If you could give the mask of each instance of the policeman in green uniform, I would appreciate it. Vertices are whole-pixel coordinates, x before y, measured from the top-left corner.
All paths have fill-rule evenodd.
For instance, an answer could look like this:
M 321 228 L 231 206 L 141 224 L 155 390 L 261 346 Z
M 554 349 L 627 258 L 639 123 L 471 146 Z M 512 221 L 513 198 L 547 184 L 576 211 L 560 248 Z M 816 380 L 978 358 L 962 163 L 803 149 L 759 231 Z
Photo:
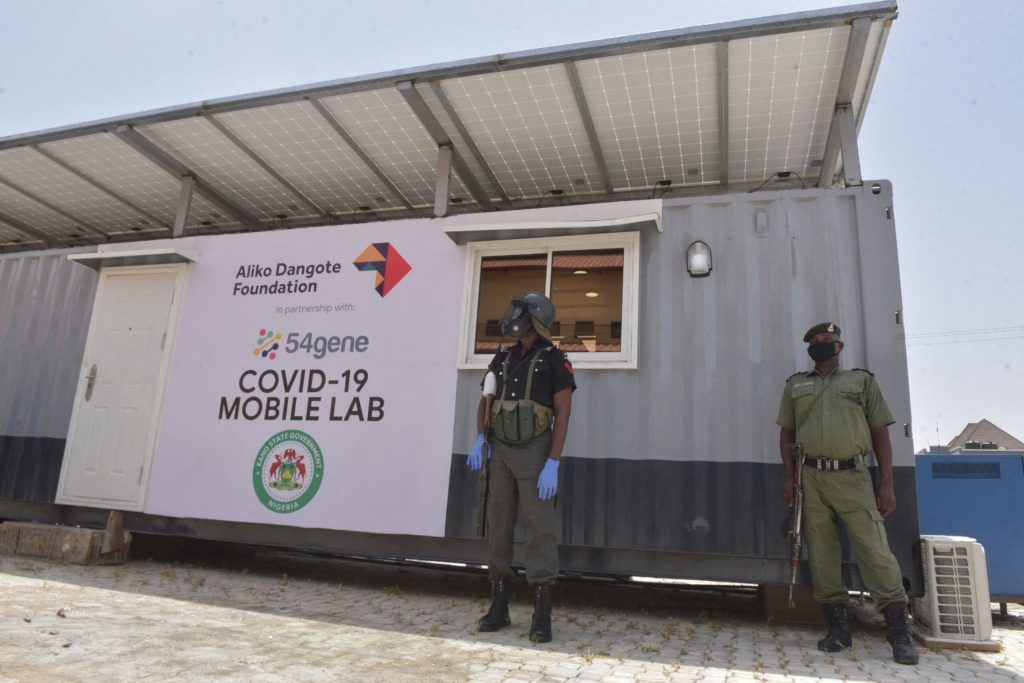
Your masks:
M 842 580 L 837 521 L 842 520 L 863 580 L 886 619 L 895 662 L 915 665 L 919 658 L 909 633 L 907 603 L 900 568 L 888 544 L 883 518 L 895 510 L 891 447 L 887 428 L 894 420 L 872 374 L 862 369 L 846 370 L 839 368 L 839 355 L 843 349 L 839 326 L 832 322 L 815 325 L 803 336 L 816 368 L 795 374 L 788 379 L 780 402 L 777 423 L 781 428 L 780 449 L 787 472 L 782 494 L 789 505 L 793 504 L 795 468 L 800 466 L 804 491 L 803 528 L 806 540 L 815 599 L 821 602 L 829 627 L 826 637 L 818 642 L 818 650 L 834 653 L 851 646 L 852 638 L 847 615 L 848 590 Z M 873 451 L 879 465 L 880 485 L 876 493 L 863 458 Z M 795 462 L 794 451 L 803 453 L 802 462 Z M 803 449 L 791 448 L 795 442 Z
M 557 541 L 558 514 L 555 507 L 559 465 L 570 419 L 572 393 L 576 388 L 573 369 L 565 354 L 548 341 L 556 310 L 548 298 L 536 292 L 513 298 L 501 321 L 502 333 L 518 339 L 516 345 L 500 350 L 491 362 L 477 416 L 478 437 L 466 463 L 474 471 L 487 464 L 486 538 L 488 542 L 491 603 L 488 613 L 478 620 L 479 631 L 494 631 L 509 625 L 508 590 L 513 571 L 514 530 L 518 512 L 525 522 L 524 562 L 526 577 L 534 592 L 534 611 L 529 636 L 534 643 L 551 641 L 551 587 L 558 574 Z

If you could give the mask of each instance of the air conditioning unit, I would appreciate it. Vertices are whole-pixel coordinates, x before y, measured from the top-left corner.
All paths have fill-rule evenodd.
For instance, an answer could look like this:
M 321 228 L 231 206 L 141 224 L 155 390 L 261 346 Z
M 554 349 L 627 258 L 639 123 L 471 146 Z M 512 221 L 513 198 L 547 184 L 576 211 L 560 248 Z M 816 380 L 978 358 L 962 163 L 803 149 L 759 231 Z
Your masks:
M 992 628 L 990 596 L 984 547 L 973 538 L 954 536 L 926 535 L 921 537 L 921 550 L 925 590 L 925 597 L 913 599 L 915 629 L 919 637 L 927 644 L 932 640 L 937 645 L 991 641 Z

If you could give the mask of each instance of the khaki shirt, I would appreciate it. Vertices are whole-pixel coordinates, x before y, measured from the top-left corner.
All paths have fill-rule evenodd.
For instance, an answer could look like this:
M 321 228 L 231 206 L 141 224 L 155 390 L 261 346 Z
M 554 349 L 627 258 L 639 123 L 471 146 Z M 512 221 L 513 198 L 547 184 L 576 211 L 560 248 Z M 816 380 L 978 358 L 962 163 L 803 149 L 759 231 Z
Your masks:
M 776 423 L 781 427 L 795 431 L 795 440 L 802 445 L 806 456 L 817 458 L 848 459 L 872 451 L 871 428 L 890 425 L 895 422 L 873 376 L 865 370 L 844 370 L 838 367 L 825 378 L 815 370 L 791 376 L 787 381 L 781 400 Z

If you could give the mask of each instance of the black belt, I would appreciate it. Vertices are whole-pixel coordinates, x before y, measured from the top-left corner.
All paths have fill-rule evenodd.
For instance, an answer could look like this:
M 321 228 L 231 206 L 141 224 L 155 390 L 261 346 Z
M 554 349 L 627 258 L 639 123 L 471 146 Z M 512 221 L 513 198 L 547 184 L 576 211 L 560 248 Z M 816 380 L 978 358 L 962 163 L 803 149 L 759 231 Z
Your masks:
M 802 461 L 803 465 L 813 467 L 820 470 L 839 471 L 853 469 L 857 466 L 860 456 L 848 459 L 813 458 L 805 456 Z

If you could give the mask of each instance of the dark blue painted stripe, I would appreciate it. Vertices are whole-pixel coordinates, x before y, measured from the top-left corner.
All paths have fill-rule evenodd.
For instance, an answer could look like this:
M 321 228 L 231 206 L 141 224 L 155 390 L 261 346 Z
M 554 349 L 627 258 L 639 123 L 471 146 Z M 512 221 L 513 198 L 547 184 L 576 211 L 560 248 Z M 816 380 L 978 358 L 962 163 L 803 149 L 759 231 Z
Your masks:
M 783 465 L 736 462 L 590 459 L 565 457 L 561 469 L 560 506 L 562 510 L 562 545 L 759 559 L 787 562 L 789 547 L 780 530 L 788 511 L 780 496 L 784 473 Z M 917 501 L 913 468 L 894 468 L 898 511 L 885 521 L 891 546 L 908 578 L 914 584 L 917 571 L 913 553 L 918 539 Z M 456 454 L 452 457 L 446 536 L 467 539 L 476 536 L 477 486 L 476 475 L 467 471 L 464 455 Z M 847 562 L 853 562 L 848 547 L 845 553 Z
M 54 502 L 56 494 L 65 444 L 65 439 L 34 437 L 0 436 L 0 500 L 43 502 Z

